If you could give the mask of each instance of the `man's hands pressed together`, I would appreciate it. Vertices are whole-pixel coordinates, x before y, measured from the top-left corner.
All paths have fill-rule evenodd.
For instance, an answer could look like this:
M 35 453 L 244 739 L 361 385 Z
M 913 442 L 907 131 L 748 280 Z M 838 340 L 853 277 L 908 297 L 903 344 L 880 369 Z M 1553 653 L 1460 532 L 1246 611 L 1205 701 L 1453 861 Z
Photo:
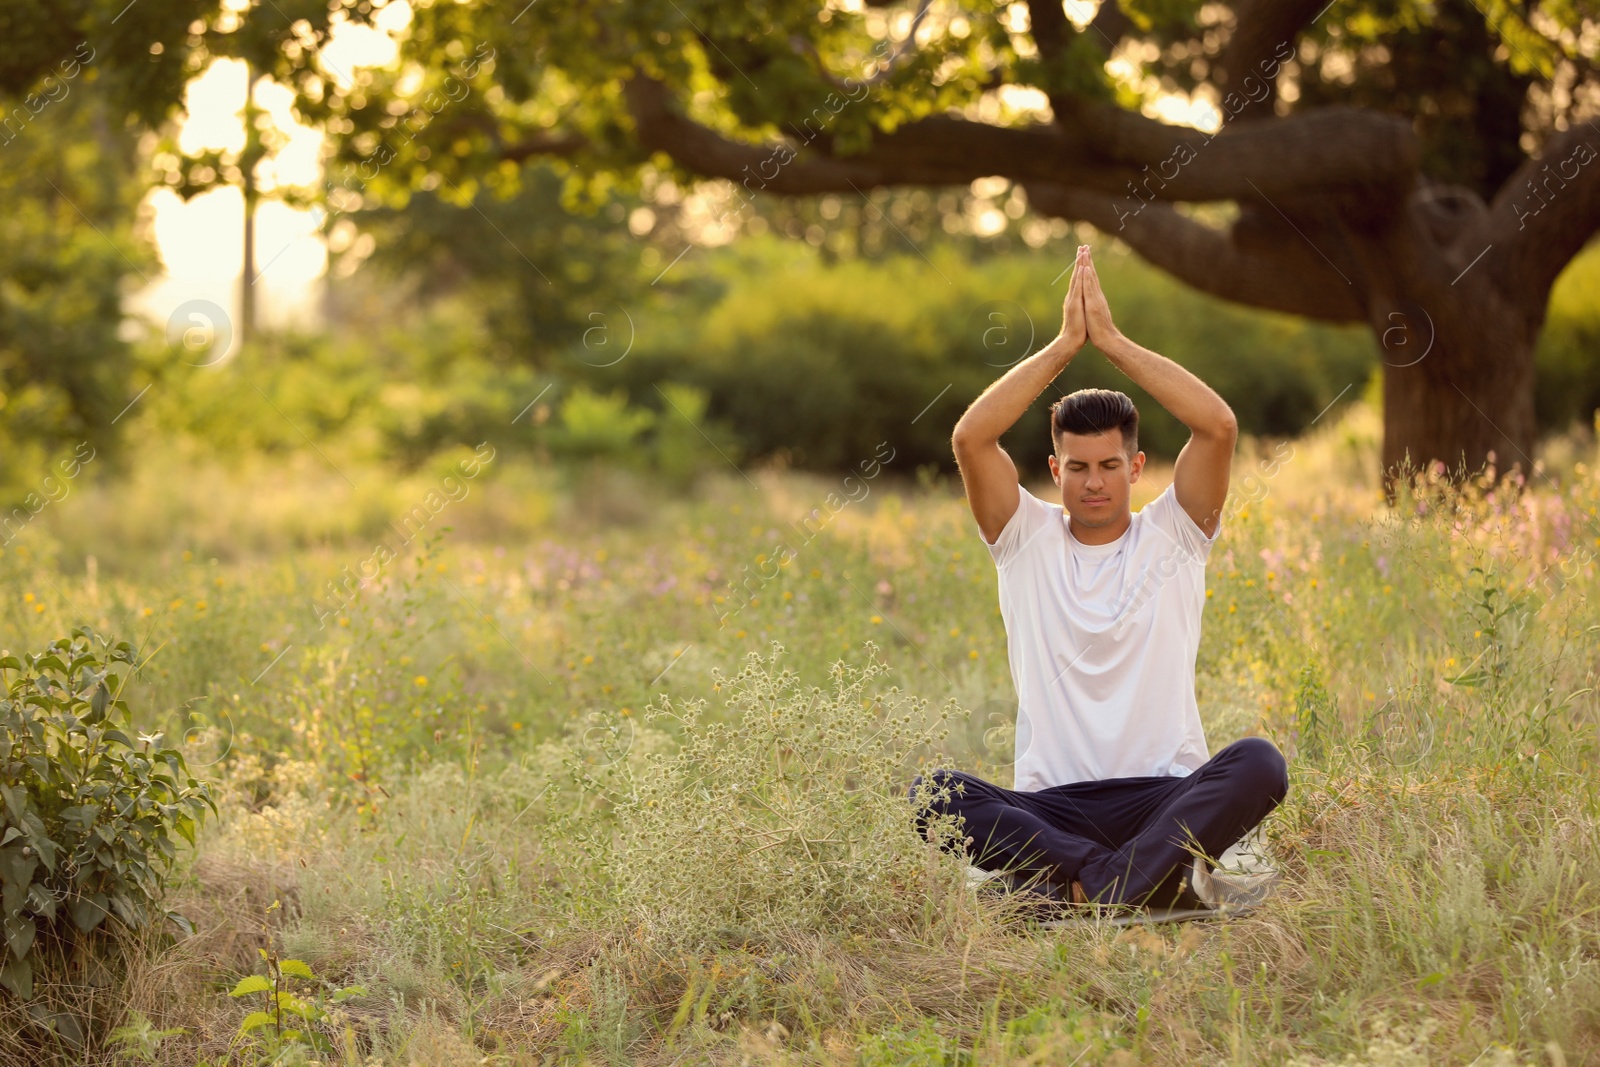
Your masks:
M 1110 309 L 1096 272 L 1091 255 L 1086 245 L 1080 251 L 1072 283 L 1078 286 L 1079 274 L 1083 275 L 1081 287 L 1083 297 L 1085 322 L 1088 341 L 1104 352 L 1122 337 L 1113 322 Z
M 1058 340 L 1071 354 L 1075 354 L 1089 339 L 1087 325 L 1084 286 L 1085 266 L 1090 263 L 1088 246 L 1080 244 L 1063 307 L 1063 324 Z

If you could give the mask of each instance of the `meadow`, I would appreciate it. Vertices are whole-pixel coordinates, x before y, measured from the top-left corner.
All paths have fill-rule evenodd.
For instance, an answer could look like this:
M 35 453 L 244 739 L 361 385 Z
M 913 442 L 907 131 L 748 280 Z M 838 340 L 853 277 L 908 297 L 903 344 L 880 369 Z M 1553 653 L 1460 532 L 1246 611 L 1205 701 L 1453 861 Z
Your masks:
M 1290 795 L 1262 829 L 1283 881 L 1260 912 L 1238 921 L 1121 929 L 1100 923 L 1048 930 L 966 886 L 966 864 L 911 832 L 904 786 L 920 768 L 951 764 L 1008 782 L 1012 693 L 992 566 L 955 480 L 864 453 L 853 479 L 723 464 L 683 493 L 635 472 L 591 465 L 577 478 L 517 458 L 456 450 L 406 473 L 314 453 L 230 463 L 152 446 L 119 478 L 87 481 L 11 537 L 0 556 L 0 613 L 11 654 L 38 649 L 80 625 L 136 646 L 138 669 L 122 693 L 142 731 L 163 733 L 214 788 L 218 811 L 179 854 L 167 901 L 190 922 L 108 935 L 97 956 L 38 973 L 34 1001 L 88 1022 L 82 1042 L 42 1033 L 7 999 L 0 1058 L 68 1063 L 425 1065 L 582 1063 L 999 1064 L 1600 1064 L 1600 793 L 1596 778 L 1600 456 L 1588 428 L 1548 440 L 1527 484 L 1450 488 L 1428 471 L 1388 506 L 1376 482 L 1379 423 L 1370 392 L 1299 440 L 1242 440 L 1221 539 L 1212 554 L 1196 685 L 1211 750 L 1250 733 L 1272 738 L 1290 759 Z M 240 1030 L 280 990 L 297 1009 L 299 1040 L 270 1022 Z M 1134 491 L 1139 507 L 1171 478 L 1154 463 Z M 1048 499 L 1043 467 L 1023 480 Z

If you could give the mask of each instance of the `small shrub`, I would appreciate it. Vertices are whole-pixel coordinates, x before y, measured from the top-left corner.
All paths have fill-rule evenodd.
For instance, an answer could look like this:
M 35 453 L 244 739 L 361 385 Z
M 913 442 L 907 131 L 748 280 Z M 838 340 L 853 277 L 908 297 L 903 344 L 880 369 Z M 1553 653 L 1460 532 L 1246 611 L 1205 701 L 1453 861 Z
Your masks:
M 6 695 L 0 701 L 0 907 L 6 950 L 0 985 L 24 1001 L 32 998 L 36 946 L 42 937 L 70 943 L 74 935 L 91 933 L 110 915 L 129 928 L 142 928 L 164 917 L 188 928 L 182 916 L 160 909 L 165 880 L 176 858 L 174 832 L 193 845 L 196 824 L 206 807 L 216 808 L 208 785 L 190 777 L 181 751 L 162 746 L 163 736 L 137 734 L 128 707 L 118 696 L 134 665 L 135 653 L 127 641 L 114 644 L 82 627 L 38 653 L 0 657 Z

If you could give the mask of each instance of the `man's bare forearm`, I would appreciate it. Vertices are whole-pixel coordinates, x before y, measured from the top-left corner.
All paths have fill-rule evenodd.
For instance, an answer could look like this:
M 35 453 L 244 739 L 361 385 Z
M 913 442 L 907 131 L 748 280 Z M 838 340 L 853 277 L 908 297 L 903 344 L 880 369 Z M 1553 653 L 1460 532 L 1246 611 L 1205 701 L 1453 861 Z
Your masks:
M 1230 433 L 1236 426 L 1235 415 L 1225 401 L 1198 377 L 1174 361 L 1139 345 L 1119 332 L 1098 345 L 1109 360 L 1195 434 Z
M 1043 390 L 1061 373 L 1079 349 L 1060 335 L 1034 354 L 1013 367 L 986 389 L 969 407 L 954 427 L 953 441 L 960 443 L 988 444 L 996 441 L 1017 422 Z

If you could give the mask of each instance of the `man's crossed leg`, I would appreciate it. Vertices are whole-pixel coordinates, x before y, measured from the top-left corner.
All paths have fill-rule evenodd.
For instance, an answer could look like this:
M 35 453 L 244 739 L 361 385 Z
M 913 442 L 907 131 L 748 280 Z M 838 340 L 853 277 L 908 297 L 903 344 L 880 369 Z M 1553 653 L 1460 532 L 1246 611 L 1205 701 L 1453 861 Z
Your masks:
M 986 870 L 1003 870 L 1034 879 L 1050 895 L 1070 901 L 1063 889 L 1078 881 L 1090 902 L 1163 907 L 1194 904 L 1187 877 L 1193 862 L 1192 848 L 1198 847 L 1213 865 L 1227 848 L 1242 838 L 1284 799 L 1288 789 L 1286 762 L 1276 747 L 1265 738 L 1249 737 L 1230 743 L 1188 776 L 1140 776 L 1081 782 L 1034 791 L 1010 791 L 959 771 L 937 770 L 915 779 L 909 791 L 912 801 L 923 805 L 915 816 L 919 833 L 926 834 L 928 812 L 961 816 L 968 853 L 975 865 Z

